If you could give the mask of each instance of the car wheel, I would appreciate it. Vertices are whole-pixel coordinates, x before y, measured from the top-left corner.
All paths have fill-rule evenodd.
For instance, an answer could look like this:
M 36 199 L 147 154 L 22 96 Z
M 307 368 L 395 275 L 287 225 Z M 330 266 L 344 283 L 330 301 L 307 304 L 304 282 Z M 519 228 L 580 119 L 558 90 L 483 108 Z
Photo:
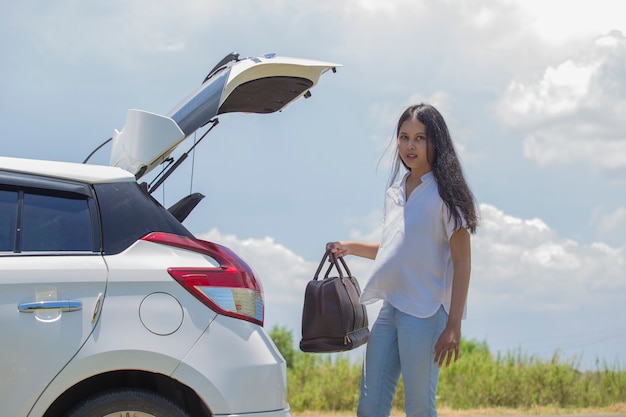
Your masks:
M 120 389 L 99 394 L 88 399 L 81 403 L 68 414 L 67 417 L 124 417 L 128 416 L 139 417 L 189 417 L 189 414 L 184 411 L 178 406 L 169 400 L 150 391 L 133 389 Z

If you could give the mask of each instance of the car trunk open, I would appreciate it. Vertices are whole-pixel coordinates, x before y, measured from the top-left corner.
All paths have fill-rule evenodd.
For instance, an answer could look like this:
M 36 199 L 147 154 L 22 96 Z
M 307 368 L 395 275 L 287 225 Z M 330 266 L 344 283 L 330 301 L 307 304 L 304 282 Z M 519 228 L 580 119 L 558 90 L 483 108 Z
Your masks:
M 126 123 L 121 131 L 115 131 L 112 147 L 110 165 L 121 167 L 140 178 L 165 161 L 179 144 L 187 137 L 206 124 L 219 114 L 238 112 L 251 113 L 271 113 L 282 110 L 292 102 L 303 96 L 310 97 L 310 89 L 316 85 L 321 75 L 330 69 L 334 70 L 339 65 L 327 62 L 267 55 L 260 57 L 239 59 L 238 54 L 231 54 L 221 61 L 209 74 L 201 85 L 165 115 L 132 109 L 128 111 Z

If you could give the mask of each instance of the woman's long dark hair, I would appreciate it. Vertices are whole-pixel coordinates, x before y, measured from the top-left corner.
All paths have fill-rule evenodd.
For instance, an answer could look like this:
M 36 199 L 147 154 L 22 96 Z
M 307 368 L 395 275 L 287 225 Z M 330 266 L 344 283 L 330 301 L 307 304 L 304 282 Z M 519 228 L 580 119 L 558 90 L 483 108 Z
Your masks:
M 478 219 L 474 195 L 469 188 L 464 177 L 462 169 L 454 148 L 447 126 L 443 117 L 433 106 L 424 103 L 408 107 L 399 118 L 396 130 L 396 138 L 398 137 L 401 127 L 404 122 L 413 118 L 424 124 L 426 128 L 428 162 L 429 162 L 438 186 L 439 195 L 448 207 L 450 214 L 454 219 L 456 229 L 462 225 L 462 215 L 465 220 L 469 231 L 475 233 L 478 223 Z M 404 163 L 396 150 L 395 158 L 389 182 L 389 186 L 397 180 L 401 165 L 410 170 Z

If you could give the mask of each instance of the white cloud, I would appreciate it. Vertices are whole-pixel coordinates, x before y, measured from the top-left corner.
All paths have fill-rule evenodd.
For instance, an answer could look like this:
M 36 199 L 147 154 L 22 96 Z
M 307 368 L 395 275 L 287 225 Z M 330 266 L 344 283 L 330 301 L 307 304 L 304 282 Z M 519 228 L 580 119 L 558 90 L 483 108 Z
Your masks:
M 591 218 L 591 226 L 595 228 L 595 236 L 597 240 L 613 244 L 613 245 L 620 246 L 626 244 L 626 207 L 621 206 L 614 210 L 609 212 L 607 212 L 599 208 L 596 209 Z
M 541 79 L 533 83 L 518 81 L 511 82 L 499 105 L 499 112 L 505 123 L 526 133 L 523 148 L 524 156 L 542 165 L 582 161 L 594 167 L 605 170 L 620 170 L 626 168 L 626 120 L 624 116 L 626 109 L 626 79 L 622 76 L 626 68 L 626 38 L 619 32 L 612 32 L 601 37 L 584 53 L 575 59 L 569 59 L 545 70 Z
M 597 70 L 600 62 L 582 63 L 574 63 L 571 59 L 562 63 L 555 68 L 551 67 L 547 68 L 541 81 L 535 85 L 528 86 L 520 82 L 513 81 L 509 87 L 507 93 L 512 113 L 540 121 L 544 119 L 558 118 L 563 115 L 567 115 L 577 110 L 583 100 L 588 95 L 592 76 Z M 514 123 L 514 120 L 509 120 L 509 123 Z
M 545 41 L 555 44 L 582 37 L 592 36 L 615 29 L 626 30 L 626 23 L 622 17 L 626 12 L 626 4 L 612 0 L 596 0 L 592 2 L 563 0 L 515 0 L 508 2 L 514 4 L 525 13 L 525 22 Z
M 587 245 L 561 237 L 540 219 L 523 219 L 507 215 L 493 206 L 481 204 L 482 224 L 472 243 L 473 258 L 472 279 L 468 304 L 468 322 L 464 324 L 466 336 L 486 340 L 493 351 L 520 350 L 528 354 L 549 356 L 558 350 L 567 358 L 576 358 L 584 369 L 593 369 L 596 357 L 611 363 L 618 357 L 623 364 L 625 358 L 620 347 L 626 335 L 622 324 L 625 317 L 620 313 L 616 314 L 615 306 L 621 304 L 626 294 L 626 244 L 616 248 L 603 243 Z
M 382 2 L 374 0 L 358 0 L 348 3 L 354 3 L 354 7 L 364 10 L 365 12 L 375 14 L 380 13 L 384 13 L 395 14 L 398 9 L 398 5 L 393 2 Z
M 598 228 L 601 233 L 609 233 L 610 231 L 622 228 L 626 225 L 626 208 L 622 206 L 617 209 L 613 212 L 602 218 L 599 222 Z

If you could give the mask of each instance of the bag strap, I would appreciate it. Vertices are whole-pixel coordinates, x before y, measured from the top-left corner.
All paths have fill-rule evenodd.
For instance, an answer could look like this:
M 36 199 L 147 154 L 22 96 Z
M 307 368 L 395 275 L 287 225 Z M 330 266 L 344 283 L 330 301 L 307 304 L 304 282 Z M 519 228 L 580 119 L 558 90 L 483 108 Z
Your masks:
M 329 250 L 327 250 L 324 255 L 314 275 L 314 280 L 318 280 L 318 276 L 323 266 L 325 261 L 328 256 L 329 252 Z
M 343 266 L 348 277 L 352 277 L 351 271 L 349 269 L 343 257 L 339 257 L 338 259 L 339 259 Z M 336 255 L 335 256 L 336 258 Z
M 337 255 L 329 250 L 326 251 L 316 271 L 314 276 L 314 280 L 318 280 L 319 273 L 321 272 L 323 266 L 327 259 L 329 259 L 330 264 L 324 275 L 324 279 L 328 278 L 329 274 L 333 267 L 337 269 L 340 278 L 344 278 L 344 274 L 338 262 L 338 259 L 343 266 L 348 277 L 351 277 L 351 273 L 343 257 L 337 257 Z

